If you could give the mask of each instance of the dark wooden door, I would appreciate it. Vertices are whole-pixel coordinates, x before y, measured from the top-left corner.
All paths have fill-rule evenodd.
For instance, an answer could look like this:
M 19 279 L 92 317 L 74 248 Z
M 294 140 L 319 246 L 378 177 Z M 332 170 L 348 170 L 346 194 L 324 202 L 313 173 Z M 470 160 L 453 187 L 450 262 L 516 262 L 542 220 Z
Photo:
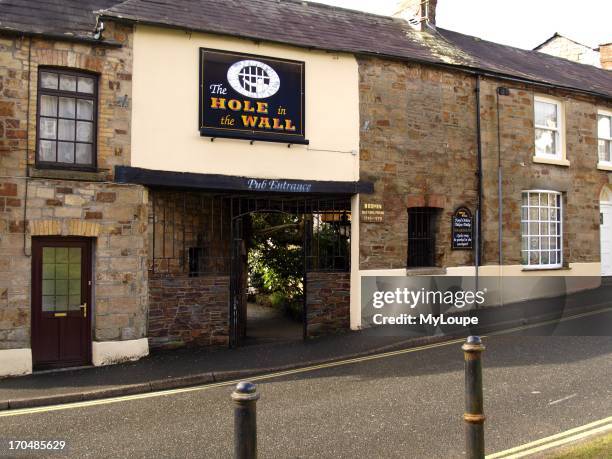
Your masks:
M 32 348 L 34 368 L 39 369 L 87 365 L 91 360 L 91 240 L 80 238 L 32 238 Z

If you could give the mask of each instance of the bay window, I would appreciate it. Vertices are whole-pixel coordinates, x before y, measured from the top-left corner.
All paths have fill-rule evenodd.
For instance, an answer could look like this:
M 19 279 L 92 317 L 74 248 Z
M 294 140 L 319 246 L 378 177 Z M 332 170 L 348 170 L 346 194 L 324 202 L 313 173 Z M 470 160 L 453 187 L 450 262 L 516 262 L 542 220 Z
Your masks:
M 521 219 L 522 237 L 522 264 L 527 268 L 557 268 L 562 267 L 563 261 L 562 208 L 562 194 L 554 191 L 531 190 L 523 192 L 522 197 Z

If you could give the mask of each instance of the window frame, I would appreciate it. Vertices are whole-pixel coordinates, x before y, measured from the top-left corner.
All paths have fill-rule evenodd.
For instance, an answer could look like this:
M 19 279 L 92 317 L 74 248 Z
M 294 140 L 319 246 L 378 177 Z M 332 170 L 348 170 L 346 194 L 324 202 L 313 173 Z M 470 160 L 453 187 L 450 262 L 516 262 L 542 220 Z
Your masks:
M 599 167 L 612 168 L 612 111 L 608 110 L 600 109 L 597 112 L 597 153 L 598 163 L 597 163 Z M 610 118 L 610 137 L 606 138 L 600 136 L 599 127 L 599 117 L 602 116 Z M 599 140 L 605 140 L 609 142 L 609 161 L 601 160 L 599 153 Z
M 408 222 L 407 229 L 407 250 L 406 269 L 425 269 L 438 267 L 436 257 L 437 236 L 439 213 L 440 209 L 435 207 L 422 206 L 420 207 L 411 207 L 407 209 Z M 423 244 L 427 246 L 424 254 L 411 254 L 411 239 L 414 245 L 414 238 L 411 238 L 411 218 L 414 218 L 414 215 L 418 215 L 428 218 L 426 222 L 421 224 L 426 226 L 429 230 L 429 234 L 418 238 Z M 431 265 L 414 263 L 420 259 L 426 258 L 430 259 Z
M 534 107 L 533 111 L 534 115 L 533 131 L 534 135 L 534 158 L 537 159 L 561 161 L 566 160 L 565 147 L 565 118 L 564 105 L 562 101 L 554 98 L 538 95 L 534 95 Z M 557 125 L 556 129 L 536 124 L 536 105 L 539 103 L 552 104 L 556 106 L 557 112 Z M 558 142 L 556 142 L 556 152 L 553 154 L 539 153 L 536 144 L 536 138 L 535 134 L 537 129 L 552 131 L 558 133 Z
M 558 191 L 538 189 L 532 189 L 528 190 L 523 190 L 521 194 L 521 213 L 520 217 L 521 227 L 521 264 L 524 270 L 534 270 L 561 269 L 564 265 L 564 226 L 563 222 L 564 218 L 564 208 L 563 193 Z M 529 210 L 535 207 L 529 204 L 529 194 L 545 194 L 557 196 L 559 204 L 558 209 L 558 220 L 554 222 L 550 218 L 550 213 L 548 220 L 542 220 L 539 215 L 537 220 L 530 220 Z M 555 250 L 559 256 L 559 262 L 555 263 L 541 264 L 541 255 L 543 251 L 541 247 L 541 241 L 543 237 L 554 237 L 558 238 L 558 246 Z M 553 223 L 559 224 L 559 232 L 555 235 L 542 235 L 540 229 L 540 224 L 544 222 L 549 224 Z M 530 264 L 530 254 L 537 251 L 540 255 L 540 264 Z M 539 245 L 538 249 L 532 250 L 529 245 L 531 236 L 539 238 Z M 529 231 L 530 223 L 538 223 L 538 235 L 532 235 Z M 527 206 L 523 205 L 523 196 L 527 193 Z M 523 219 L 523 209 L 527 208 L 527 219 Z M 523 254 L 527 251 L 527 265 L 523 261 Z M 523 233 L 523 224 L 527 224 L 527 233 Z M 527 237 L 527 248 L 524 249 L 523 241 Z M 550 247 L 546 249 L 550 254 L 553 250 Z M 545 207 L 549 210 L 554 207 L 549 205 Z M 540 200 L 537 209 L 542 208 Z
M 44 169 L 71 170 L 78 171 L 97 172 L 98 168 L 97 154 L 98 128 L 99 80 L 99 74 L 85 70 L 50 66 L 39 66 L 37 76 L 36 125 L 35 164 L 37 168 Z M 40 144 L 41 140 L 40 131 L 41 114 L 41 100 L 43 95 L 58 97 L 58 105 L 60 97 L 67 97 L 77 99 L 84 99 L 93 101 L 92 124 L 92 162 L 89 164 L 64 163 L 56 161 L 42 161 L 40 158 Z M 41 74 L 46 72 L 61 75 L 71 75 L 71 76 L 92 78 L 94 81 L 92 94 L 78 92 L 76 91 L 65 91 L 58 89 L 43 88 Z M 73 142 L 75 145 L 75 156 L 76 154 L 76 134 Z M 75 104 L 75 131 L 77 119 Z M 58 125 L 60 118 L 58 112 L 56 118 Z M 58 143 L 60 139 L 55 138 L 55 142 Z M 58 146 L 56 144 L 56 159 Z

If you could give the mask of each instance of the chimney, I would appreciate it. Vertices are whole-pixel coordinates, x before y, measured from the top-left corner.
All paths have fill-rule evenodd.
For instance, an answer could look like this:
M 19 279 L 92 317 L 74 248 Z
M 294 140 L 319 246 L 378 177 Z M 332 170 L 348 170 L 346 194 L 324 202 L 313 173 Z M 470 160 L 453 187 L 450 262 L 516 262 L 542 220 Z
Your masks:
M 439 0 L 400 0 L 397 5 L 396 11 L 392 16 L 404 19 L 417 30 L 425 30 L 428 28 L 435 28 L 435 22 L 437 2 Z
M 612 70 L 612 41 L 611 43 L 603 44 L 599 46 L 600 58 L 602 68 L 608 70 Z

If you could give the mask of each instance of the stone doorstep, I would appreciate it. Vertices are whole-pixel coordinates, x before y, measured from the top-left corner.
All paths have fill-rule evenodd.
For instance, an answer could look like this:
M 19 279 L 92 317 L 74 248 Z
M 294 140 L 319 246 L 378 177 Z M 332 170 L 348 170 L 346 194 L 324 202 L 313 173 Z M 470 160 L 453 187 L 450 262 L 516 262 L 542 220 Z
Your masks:
M 407 348 L 442 342 L 458 338 L 446 335 L 441 337 L 426 337 L 407 339 L 394 344 L 390 344 L 369 350 L 347 354 L 326 359 L 320 359 L 265 368 L 212 372 L 155 380 L 145 383 L 122 385 L 104 389 L 28 398 L 8 400 L 0 400 L 0 411 L 6 410 L 21 409 L 53 405 L 76 403 L 91 400 L 95 400 L 161 391 L 209 384 L 217 382 L 231 382 L 263 374 L 287 371 L 317 365 L 376 354 L 401 348 Z

